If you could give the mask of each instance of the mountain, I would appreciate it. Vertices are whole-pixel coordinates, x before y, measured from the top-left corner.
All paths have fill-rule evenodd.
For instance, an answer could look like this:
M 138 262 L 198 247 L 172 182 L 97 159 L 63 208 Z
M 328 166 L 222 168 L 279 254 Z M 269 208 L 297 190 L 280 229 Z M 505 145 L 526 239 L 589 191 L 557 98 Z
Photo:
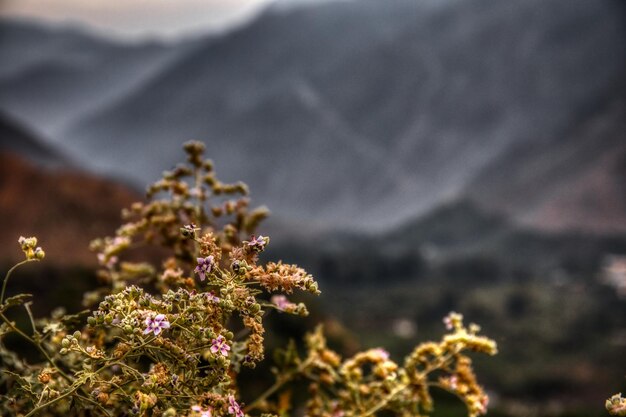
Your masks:
M 387 241 L 399 252 L 412 248 L 419 248 L 424 256 L 432 262 L 448 262 L 455 259 L 488 259 L 502 265 L 503 269 L 516 270 L 527 270 L 539 276 L 546 271 L 557 271 L 562 268 L 569 268 L 583 276 L 589 277 L 597 273 L 609 254 L 626 253 L 626 234 L 622 231 L 605 231 L 602 235 L 593 231 L 537 229 L 518 224 L 499 213 L 486 211 L 472 200 L 458 200 L 437 208 L 422 216 L 409 221 L 379 237 L 376 246 L 383 247 Z
M 27 123 L 38 132 L 56 141 L 62 140 L 60 133 L 65 126 L 81 118 L 83 114 L 106 105 L 121 95 L 138 86 L 179 54 L 184 52 L 187 46 L 174 49 L 160 43 L 150 43 L 129 45 L 116 43 L 87 34 L 75 29 L 59 29 L 40 25 L 26 21 L 14 21 L 0 18 L 0 60 L 3 64 L 0 70 L 0 101 L 4 110 L 20 121 Z
M 101 172 L 116 172 L 144 185 L 180 159 L 180 143 L 189 139 L 204 140 L 222 178 L 249 182 L 256 202 L 270 205 L 278 218 L 331 228 L 387 229 L 445 203 L 468 195 L 483 204 L 540 227 L 570 227 L 579 216 L 598 215 L 596 209 L 568 213 L 568 222 L 561 221 L 561 212 L 571 201 L 590 198 L 573 192 L 601 177 L 613 184 L 604 191 L 609 196 L 620 181 L 614 171 L 604 169 L 606 159 L 617 152 L 623 130 L 619 114 L 608 103 L 623 100 L 623 91 L 614 91 L 626 74 L 626 16 L 624 3 L 616 0 L 525 0 L 513 3 L 494 0 L 457 1 L 365 0 L 357 2 L 330 2 L 316 5 L 271 8 L 250 24 L 223 36 L 202 38 L 161 48 L 145 64 L 145 73 L 139 74 L 136 63 L 125 68 L 141 82 L 117 83 L 122 77 L 109 77 L 111 67 L 85 70 L 84 85 L 62 84 L 63 93 L 51 89 L 47 95 L 27 88 L 50 74 L 43 64 L 15 74 L 23 83 L 7 77 L 8 94 L 0 83 L 0 107 L 51 133 L 55 143 L 76 160 Z M 524 178 L 525 167 L 540 163 L 545 173 L 561 172 L 568 159 L 559 155 L 572 149 L 578 154 L 567 167 L 567 180 L 558 181 L 538 175 Z M 50 120 L 27 107 L 49 107 L 59 99 L 77 112 Z M 593 160 L 584 158 L 596 140 L 593 118 L 602 118 L 606 137 Z M 132 60 L 145 46 L 113 46 L 120 63 Z M 525 203 L 511 210 L 501 189 Z M 623 216 L 607 216 L 603 231 L 623 222 Z M 92 101 L 104 88 L 113 90 L 104 100 Z M 77 76 L 63 68 L 67 81 Z M 514 165 L 520 174 L 509 177 Z M 92 105 L 84 106 L 87 95 Z
M 10 117 L 0 111 L 0 151 L 18 154 L 36 163 L 51 167 L 57 167 L 68 163 L 67 159 L 55 149 L 44 142 L 40 140 L 35 139 L 34 135 Z
M 618 86 L 599 103 L 595 103 L 560 134 L 555 136 L 541 146 L 527 146 L 520 144 L 489 166 L 468 188 L 468 193 L 479 206 L 507 214 L 522 223 L 546 230 L 585 230 L 600 233 L 626 232 L 626 84 Z
M 6 118 L 0 118 L 0 215 L 1 223 L 0 244 L 4 249 L 0 262 L 15 262 L 23 258 L 16 240 L 21 236 L 37 236 L 40 244 L 47 253 L 47 265 L 95 266 L 95 255 L 88 250 L 89 242 L 96 237 L 111 235 L 119 225 L 121 209 L 142 198 L 126 186 L 88 174 L 75 168 L 69 168 L 65 159 L 49 149 L 19 126 Z M 35 164 L 31 158 L 46 164 Z

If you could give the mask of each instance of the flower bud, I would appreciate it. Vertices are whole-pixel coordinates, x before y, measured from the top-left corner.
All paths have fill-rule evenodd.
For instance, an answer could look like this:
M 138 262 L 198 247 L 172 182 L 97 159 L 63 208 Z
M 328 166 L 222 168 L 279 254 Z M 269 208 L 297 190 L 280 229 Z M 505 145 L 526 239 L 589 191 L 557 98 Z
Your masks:
M 38 260 L 43 260 L 45 256 L 45 252 L 44 251 L 41 247 L 37 247 L 35 250 L 34 254 L 34 258 Z
M 163 412 L 162 417 L 176 417 L 176 411 L 174 408 L 170 408 L 166 410 Z

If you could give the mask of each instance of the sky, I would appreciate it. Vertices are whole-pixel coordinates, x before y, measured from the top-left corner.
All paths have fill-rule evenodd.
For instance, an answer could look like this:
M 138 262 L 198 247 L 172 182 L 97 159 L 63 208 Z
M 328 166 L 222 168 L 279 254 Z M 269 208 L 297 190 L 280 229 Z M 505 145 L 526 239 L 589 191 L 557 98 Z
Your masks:
M 0 15 L 42 20 L 51 23 L 83 26 L 112 37 L 137 39 L 146 38 L 154 38 L 169 39 L 192 34 L 219 31 L 226 29 L 253 16 L 272 0 L 0 0 Z

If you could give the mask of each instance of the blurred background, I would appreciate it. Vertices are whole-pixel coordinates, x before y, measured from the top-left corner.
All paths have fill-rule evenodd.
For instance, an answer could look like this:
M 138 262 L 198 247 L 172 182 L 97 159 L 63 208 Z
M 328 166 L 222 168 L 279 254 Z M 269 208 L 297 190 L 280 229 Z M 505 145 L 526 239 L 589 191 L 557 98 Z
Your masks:
M 452 309 L 460 312 L 497 340 L 501 352 L 496 358 L 476 358 L 477 372 L 491 394 L 493 416 L 605 416 L 604 399 L 626 387 L 626 59 L 626 3 L 622 0 L 185 0 L 89 0 L 0 0 L 0 261 L 4 270 L 22 256 L 16 241 L 20 235 L 37 235 L 48 256 L 43 264 L 27 267 L 13 289 L 39 293 L 40 313 L 61 303 L 79 309 L 81 293 L 92 284 L 96 257 L 87 250 L 90 239 L 114 233 L 122 208 L 143 197 L 145 186 L 182 159 L 181 143 L 191 139 L 203 140 L 222 180 L 248 182 L 255 205 L 268 205 L 274 215 L 259 231 L 273 237 L 266 259 L 279 258 L 305 266 L 319 280 L 323 295 L 312 303 L 310 325 L 321 320 L 342 342 L 344 353 L 384 344 L 398 360 L 419 341 L 441 336 L 443 316 Z M 282 328 L 295 330 L 298 322 L 283 319 Z

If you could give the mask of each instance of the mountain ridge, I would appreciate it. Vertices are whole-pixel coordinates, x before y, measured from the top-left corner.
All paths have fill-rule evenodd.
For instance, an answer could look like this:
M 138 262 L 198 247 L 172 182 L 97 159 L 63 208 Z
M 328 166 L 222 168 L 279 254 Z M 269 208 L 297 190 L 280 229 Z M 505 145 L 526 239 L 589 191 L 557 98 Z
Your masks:
M 131 88 L 121 89 L 116 97 L 57 129 L 55 141 L 76 159 L 100 171 L 127 175 L 142 184 L 155 180 L 162 169 L 176 162 L 181 141 L 203 138 L 224 179 L 249 182 L 256 201 L 274 206 L 278 216 L 312 224 L 368 230 L 384 230 L 444 203 L 476 192 L 499 160 L 509 158 L 521 146 L 549 150 L 553 141 L 569 129 L 582 129 L 592 110 L 585 107 L 605 99 L 607 88 L 626 73 L 626 58 L 616 53 L 625 45 L 623 6 L 612 0 L 599 1 L 527 0 L 513 4 L 487 0 L 448 2 L 433 7 L 408 1 L 350 3 L 342 2 L 277 11 L 269 9 L 248 25 L 223 36 L 201 39 L 179 52 Z M 515 210 L 506 213 L 546 228 L 550 216 L 527 216 Z M 0 108 L 17 108 L 12 98 L 0 93 Z M 607 130 L 619 131 L 614 118 Z M 160 152 L 146 155 L 146 145 Z M 29 103 L 30 95 L 25 93 L 21 103 Z

